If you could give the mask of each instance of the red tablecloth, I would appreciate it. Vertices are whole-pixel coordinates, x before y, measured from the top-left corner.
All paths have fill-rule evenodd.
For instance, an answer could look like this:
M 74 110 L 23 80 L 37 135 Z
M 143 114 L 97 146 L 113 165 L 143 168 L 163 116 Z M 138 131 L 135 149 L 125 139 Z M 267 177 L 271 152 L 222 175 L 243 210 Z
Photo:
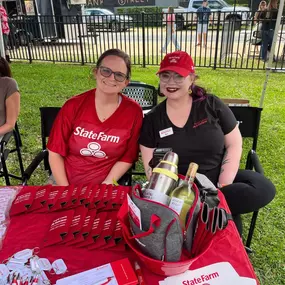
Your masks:
M 38 256 L 48 258 L 51 262 L 56 259 L 63 258 L 68 268 L 68 272 L 64 276 L 75 274 L 104 264 L 113 261 L 127 257 L 132 261 L 137 260 L 135 254 L 129 250 L 127 251 L 101 250 L 89 250 L 82 248 L 77 248 L 70 246 L 58 245 L 45 248 L 41 245 L 52 221 L 58 213 L 40 214 L 29 214 L 12 217 L 0 255 L 2 261 L 22 249 L 40 247 L 40 251 Z M 233 222 L 230 221 L 228 227 L 223 231 L 219 231 L 213 238 L 213 242 L 209 250 L 191 265 L 190 269 L 195 269 L 209 265 L 212 263 L 229 261 L 240 276 L 252 278 L 256 278 L 253 268 L 244 249 L 243 245 Z M 142 266 L 143 272 L 145 278 L 146 284 L 151 285 L 158 284 L 158 281 L 163 280 L 165 277 L 154 274 Z M 221 205 L 228 210 L 224 197 L 220 192 L 219 197 L 221 201 Z M 53 282 L 57 279 L 64 277 L 54 276 L 49 276 Z M 221 244 L 223 248 L 227 248 L 227 251 L 221 250 Z

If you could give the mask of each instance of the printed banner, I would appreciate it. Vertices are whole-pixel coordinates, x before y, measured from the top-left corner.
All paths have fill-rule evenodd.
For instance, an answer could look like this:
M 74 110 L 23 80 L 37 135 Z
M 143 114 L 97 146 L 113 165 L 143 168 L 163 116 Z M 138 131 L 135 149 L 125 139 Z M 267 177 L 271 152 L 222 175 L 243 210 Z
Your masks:
M 97 7 L 107 7 L 105 8 L 112 7 L 120 7 L 139 6 L 155 6 L 155 0 L 87 0 L 86 2 L 88 6 Z

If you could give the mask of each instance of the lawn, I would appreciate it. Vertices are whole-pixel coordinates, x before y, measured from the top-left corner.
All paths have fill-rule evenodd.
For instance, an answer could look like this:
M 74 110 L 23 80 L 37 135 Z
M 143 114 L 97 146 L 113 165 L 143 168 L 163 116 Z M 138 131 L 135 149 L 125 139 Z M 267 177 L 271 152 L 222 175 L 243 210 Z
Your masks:
M 278 190 L 275 200 L 260 212 L 252 245 L 255 251 L 250 257 L 262 285 L 276 285 L 285 284 L 285 213 L 284 209 L 285 203 L 285 166 L 284 162 L 285 136 L 285 105 L 284 101 L 285 89 L 285 76 L 281 74 L 271 74 L 268 84 L 260 130 L 258 146 L 258 152 L 266 174 L 273 182 Z M 65 100 L 74 95 L 94 87 L 95 83 L 92 77 L 91 66 L 48 64 L 42 64 L 12 63 L 13 74 L 19 85 L 21 92 L 21 114 L 18 122 L 23 142 L 23 151 L 25 168 L 40 148 L 41 144 L 40 137 L 40 125 L 39 106 L 61 106 Z M 248 98 L 252 106 L 258 106 L 265 77 L 264 71 L 219 70 L 215 71 L 211 69 L 198 69 L 197 72 L 200 78 L 197 82 L 211 92 L 223 98 Z M 155 74 L 157 67 L 140 68 L 136 66 L 133 70 L 132 79 L 142 81 L 157 86 L 158 82 Z M 42 171 L 39 171 L 30 183 L 39 184 L 44 182 Z M 249 217 L 245 217 L 245 224 L 248 224 Z

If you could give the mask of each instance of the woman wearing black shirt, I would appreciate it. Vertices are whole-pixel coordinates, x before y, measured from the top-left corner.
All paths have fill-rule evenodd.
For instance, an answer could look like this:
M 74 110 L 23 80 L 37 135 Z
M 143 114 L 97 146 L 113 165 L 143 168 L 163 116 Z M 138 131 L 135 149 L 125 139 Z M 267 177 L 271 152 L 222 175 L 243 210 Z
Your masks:
M 140 146 L 145 170 L 148 178 L 151 174 L 151 170 L 148 165 L 152 157 L 155 148 L 171 147 L 179 156 L 178 172 L 185 175 L 190 162 L 196 162 L 199 166 L 199 172 L 204 174 L 216 185 L 220 187 L 225 196 L 234 218 L 239 231 L 242 232 L 240 214 L 255 211 L 269 203 L 275 196 L 275 188 L 271 182 L 258 173 L 247 170 L 238 170 L 242 151 L 242 139 L 236 119 L 230 109 L 216 96 L 209 94 L 202 88 L 195 85 L 194 63 L 186 52 L 178 51 L 166 55 L 161 64 L 158 72 L 160 80 L 160 91 L 168 98 L 158 105 L 145 116 L 140 138 Z

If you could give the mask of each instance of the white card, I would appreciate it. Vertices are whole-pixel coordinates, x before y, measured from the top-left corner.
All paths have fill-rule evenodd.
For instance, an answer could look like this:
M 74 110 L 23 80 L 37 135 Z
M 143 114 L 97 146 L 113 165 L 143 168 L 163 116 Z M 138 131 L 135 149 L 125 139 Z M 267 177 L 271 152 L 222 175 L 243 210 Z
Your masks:
M 141 212 L 140 210 L 131 199 L 129 195 L 127 193 L 128 206 L 128 210 L 131 217 L 134 223 L 141 229 L 142 229 L 141 220 Z
M 163 138 L 168 136 L 173 135 L 174 131 L 173 133 L 173 129 L 174 128 L 170 127 L 169 128 L 162 130 L 159 131 L 160 138 Z
M 256 281 L 254 279 L 241 277 L 238 274 L 229 262 L 221 262 L 219 263 L 213 264 L 205 267 L 194 270 L 188 270 L 182 274 L 166 278 L 160 285 L 187 285 L 196 284 L 221 285 L 256 285 Z

